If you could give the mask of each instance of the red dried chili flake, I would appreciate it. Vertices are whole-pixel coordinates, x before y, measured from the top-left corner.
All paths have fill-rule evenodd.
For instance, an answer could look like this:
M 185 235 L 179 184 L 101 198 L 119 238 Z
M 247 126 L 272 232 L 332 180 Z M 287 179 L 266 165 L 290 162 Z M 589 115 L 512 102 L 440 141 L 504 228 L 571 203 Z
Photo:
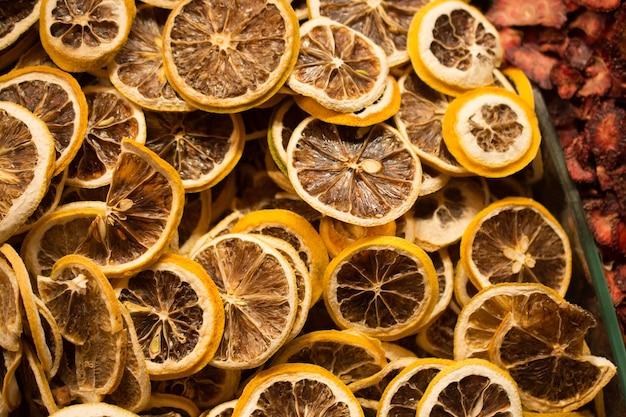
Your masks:
M 521 2 L 514 0 L 495 0 L 485 14 L 488 19 L 497 26 L 501 27 L 508 26 L 530 26 L 539 25 L 560 28 L 567 21 L 567 9 L 564 3 L 560 0 L 528 0 Z
M 550 72 L 550 81 L 557 90 L 558 94 L 561 98 L 568 99 L 573 97 L 580 87 L 584 85 L 585 80 L 581 72 L 577 69 L 570 66 L 562 62 L 553 66 Z
M 571 19 L 567 26 L 571 33 L 581 36 L 586 43 L 592 44 L 599 40 L 603 37 L 607 24 L 608 15 L 606 13 L 602 13 L 589 10 L 585 10 L 579 13 Z
M 572 0 L 581 6 L 591 10 L 596 11 L 606 12 L 611 11 L 619 7 L 621 0 Z
M 536 83 L 543 89 L 551 89 L 553 86 L 550 77 L 551 68 L 558 63 L 557 59 L 540 52 L 537 45 L 525 43 L 517 48 L 515 48 L 507 53 L 508 60 L 513 65 L 518 67 L 526 74 L 528 78 Z
M 612 170 L 622 165 L 626 164 L 626 111 L 622 108 L 617 106 L 614 100 L 604 100 L 602 104 L 595 109 L 585 127 L 585 133 L 589 140 L 597 165 L 601 165 L 607 169 Z

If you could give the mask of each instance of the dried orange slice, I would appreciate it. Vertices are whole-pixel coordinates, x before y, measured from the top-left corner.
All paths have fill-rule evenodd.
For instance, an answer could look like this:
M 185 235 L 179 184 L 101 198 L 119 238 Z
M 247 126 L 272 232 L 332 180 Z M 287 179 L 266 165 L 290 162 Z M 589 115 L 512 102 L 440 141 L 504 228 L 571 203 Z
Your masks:
M 493 84 L 493 70 L 500 65 L 503 55 L 503 50 L 498 31 L 478 9 L 460 0 L 437 0 L 429 3 L 416 12 L 411 21 L 408 32 L 407 45 L 412 66 L 420 78 L 433 88 L 445 94 L 455 96 L 468 90 Z
M 323 293 L 325 304 L 332 319 L 340 328 L 356 330 L 366 335 L 383 340 L 396 340 L 416 332 L 429 317 L 438 299 L 439 294 L 437 274 L 431 259 L 423 249 L 401 238 L 393 236 L 380 236 L 360 239 L 349 245 L 332 260 L 326 270 L 324 277 Z
M 388 76 L 386 84 L 382 94 L 372 103 L 357 111 L 351 112 L 341 112 L 330 109 L 324 106 L 314 98 L 303 95 L 294 95 L 293 98 L 298 106 L 311 115 L 325 122 L 349 126 L 370 126 L 374 124 L 383 122 L 392 117 L 398 112 L 401 104 L 401 96 L 399 87 L 397 82 L 393 76 Z
M 410 22 L 413 16 L 429 0 L 405 1 L 398 2 L 384 0 L 376 2 L 369 2 L 365 0 L 346 2 L 334 0 L 309 0 L 307 3 L 310 17 L 325 16 L 333 20 L 346 25 L 362 33 L 384 49 L 390 66 L 396 67 L 409 61 L 407 49 L 407 36 Z
M 225 326 L 223 336 L 216 353 L 210 363 L 214 366 L 229 369 L 248 369 L 257 367 L 269 359 L 288 339 L 297 314 L 298 298 L 295 272 L 283 255 L 266 240 L 249 233 L 228 233 L 197 245 L 188 256 L 202 265 L 217 285 L 225 311 Z
M 541 140 L 537 117 L 533 109 L 517 94 L 498 87 L 484 87 L 475 89 L 458 97 L 449 104 L 443 119 L 443 138 L 449 150 L 459 163 L 469 171 L 484 177 L 503 177 L 511 175 L 519 171 L 531 162 L 537 155 Z
M 179 173 L 185 188 L 186 192 L 196 192 L 210 188 L 229 174 L 241 157 L 245 143 L 244 126 L 241 114 L 218 114 L 201 111 L 187 112 L 165 112 L 145 111 L 145 116 L 147 131 L 146 146 L 175 168 Z
M 363 226 L 373 226 L 387 223 L 403 215 L 417 200 L 422 179 L 421 163 L 407 139 L 394 128 L 384 123 L 362 128 L 332 125 L 310 117 L 299 124 L 293 133 L 287 149 L 287 167 L 290 181 L 299 196 L 319 212 L 345 222 Z
M 44 122 L 24 107 L 8 101 L 0 101 L 0 242 L 6 241 L 12 234 L 16 232 L 36 209 L 44 196 L 53 174 L 55 162 L 54 140 L 48 128 Z
M 563 297 L 567 291 L 571 277 L 572 265 L 572 255 L 569 239 L 564 229 L 546 208 L 533 199 L 522 197 L 508 197 L 495 202 L 481 210 L 469 224 L 461 239 L 460 253 L 462 265 L 469 278 L 477 288 L 481 289 L 493 284 L 505 282 L 530 282 L 541 283 L 552 288 Z
M 121 153 L 115 169 L 106 202 L 79 202 L 66 205 L 47 216 L 25 236 L 22 255 L 29 270 L 34 275 L 45 274 L 61 256 L 72 253 L 82 254 L 99 264 L 108 277 L 130 276 L 152 262 L 167 250 L 182 216 L 184 197 L 184 190 L 178 173 L 168 164 L 142 145 L 130 140 L 122 140 Z
M 11 46 L 38 21 L 42 2 L 41 0 L 27 0 L 19 2 L 3 4 L 2 11 L 2 22 L 0 28 L 0 51 L 5 51 Z
M 296 415 L 303 412 L 309 415 L 340 416 L 347 417 L 363 417 L 363 412 L 356 398 L 341 380 L 327 370 L 319 366 L 311 364 L 281 364 L 263 371 L 254 377 L 245 387 L 233 410 L 232 417 L 246 417 L 264 414 L 269 415 Z
M 371 376 L 382 370 L 387 364 L 384 350 L 380 341 L 369 337 L 359 332 L 351 330 L 317 330 L 300 335 L 285 345 L 274 357 L 270 363 L 270 367 L 286 363 L 306 363 L 318 365 L 326 369 L 336 376 L 347 385 Z
M 39 22 L 39 29 L 42 45 L 52 60 L 61 68 L 69 72 L 82 72 L 98 69 L 106 65 L 123 45 L 127 38 L 136 12 L 135 3 L 131 0 L 98 0 L 90 2 L 81 0 L 76 3 L 70 4 L 60 0 L 42 0 Z
M 244 4 L 230 0 L 219 4 L 207 3 L 200 0 L 186 0 L 178 3 L 169 15 L 163 33 L 165 70 L 169 81 L 182 97 L 194 106 L 207 111 L 219 113 L 233 113 L 254 107 L 272 97 L 282 85 L 290 73 L 296 60 L 299 44 L 298 21 L 294 11 L 286 0 L 249 0 Z
M 79 84 L 74 77 L 64 71 L 44 66 L 36 66 L 11 71 L 0 78 L 0 100 L 9 101 L 22 105 L 45 122 L 55 141 L 56 158 L 54 175 L 58 175 L 65 169 L 76 154 L 82 142 L 87 129 L 88 111 L 86 98 Z
M 449 151 L 443 137 L 442 122 L 446 111 L 453 98 L 435 90 L 419 78 L 413 69 L 409 68 L 400 77 L 398 81 L 401 93 L 401 103 L 400 108 L 393 119 L 397 127 L 410 141 L 423 163 L 449 175 L 469 175 L 467 169 L 462 166 Z
M 444 410 L 451 415 L 463 415 L 469 409 L 476 415 L 505 415 L 513 417 L 522 417 L 522 406 L 517 385 L 513 379 L 505 371 L 486 360 L 473 358 L 459 361 L 442 369 L 431 381 L 417 405 L 416 417 L 429 417 L 435 415 L 440 410 Z
M 373 103 L 383 93 L 389 72 L 386 54 L 382 48 L 362 34 L 342 24 L 325 17 L 318 17 L 308 20 L 300 26 L 300 48 L 295 66 L 287 80 L 287 85 L 295 92 L 313 98 L 323 106 L 339 112 L 356 112 Z
M 166 78 L 163 60 L 163 30 L 169 11 L 150 5 L 145 4 L 138 7 L 127 41 L 107 66 L 110 82 L 127 98 L 144 108 L 159 111 L 190 111 L 195 109 L 178 95 Z
M 179 255 L 165 254 L 157 261 L 128 279 L 118 281 L 115 286 L 119 301 L 129 312 L 137 333 L 138 340 L 145 358 L 150 378 L 154 380 L 177 378 L 188 376 L 205 367 L 212 358 L 219 344 L 224 328 L 224 312 L 219 294 L 213 281 L 199 264 Z
M 110 184 L 113 169 L 118 159 L 121 150 L 120 145 L 124 138 L 131 139 L 138 143 L 145 143 L 146 137 L 146 130 L 145 117 L 142 109 L 127 99 L 112 86 L 98 85 L 91 85 L 83 89 L 88 105 L 88 121 L 87 130 L 81 146 L 68 168 L 67 185 L 85 188 L 96 188 Z

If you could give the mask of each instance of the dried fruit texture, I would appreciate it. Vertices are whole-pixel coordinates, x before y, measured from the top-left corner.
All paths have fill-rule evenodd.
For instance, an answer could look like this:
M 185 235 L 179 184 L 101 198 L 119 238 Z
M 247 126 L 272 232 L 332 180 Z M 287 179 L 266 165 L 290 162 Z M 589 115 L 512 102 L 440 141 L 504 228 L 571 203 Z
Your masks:
M 486 15 L 488 19 L 497 26 L 525 26 L 540 25 L 559 28 L 564 24 L 567 18 L 567 9 L 564 3 L 560 0 L 533 0 L 521 2 L 514 0 L 498 0 L 493 2 Z

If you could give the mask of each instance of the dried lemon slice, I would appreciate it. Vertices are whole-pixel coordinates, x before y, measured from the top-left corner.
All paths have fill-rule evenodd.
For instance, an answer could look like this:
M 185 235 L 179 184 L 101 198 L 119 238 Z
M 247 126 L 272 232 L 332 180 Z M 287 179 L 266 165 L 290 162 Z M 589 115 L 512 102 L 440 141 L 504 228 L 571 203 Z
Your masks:
M 394 236 L 396 232 L 396 221 L 391 221 L 385 224 L 377 226 L 367 227 L 346 223 L 328 216 L 324 216 L 320 219 L 319 228 L 319 233 L 328 251 L 331 258 L 337 256 L 345 247 L 359 239 L 367 237 L 378 236 Z
M 1 101 L 0 106 L 0 242 L 6 241 L 13 233 L 17 231 L 35 210 L 44 196 L 52 177 L 55 165 L 55 158 L 54 141 L 48 128 L 44 122 L 24 107 L 11 102 Z
M 340 379 L 322 367 L 311 364 L 282 364 L 263 371 L 254 377 L 245 387 L 233 410 L 232 417 L 244 417 L 260 415 L 296 415 L 301 412 L 311 416 L 344 417 L 363 417 L 363 412 L 359 403 L 352 393 Z
M 193 249 L 189 257 L 202 265 L 217 285 L 225 311 L 225 326 L 223 336 L 216 353 L 210 362 L 213 366 L 229 369 L 248 369 L 257 367 L 269 359 L 288 339 L 297 314 L 298 298 L 295 272 L 283 255 L 266 240 L 249 233 L 228 233 L 201 243 Z
M 328 124 L 310 116 L 300 123 L 293 133 L 287 148 L 287 167 L 290 181 L 299 196 L 319 212 L 345 222 L 363 226 L 372 226 L 384 224 L 403 215 L 417 200 L 422 179 L 421 163 L 407 139 L 394 128 L 384 123 L 359 128 Z
M 537 155 L 541 140 L 537 117 L 534 111 L 519 95 L 498 87 L 485 87 L 475 89 L 458 97 L 449 104 L 443 119 L 443 138 L 449 150 L 459 163 L 469 171 L 485 177 L 505 177 L 519 171 L 531 162 Z
M 1 24 L 0 47 L 0 51 L 5 52 L 11 46 L 18 41 L 22 35 L 38 22 L 42 0 L 27 0 L 19 2 L 8 2 L 3 5 L 2 9 L 3 20 Z
M 96 70 L 106 65 L 109 61 L 125 43 L 136 12 L 135 2 L 131 0 L 103 0 L 89 1 L 79 0 L 71 5 L 61 0 L 42 0 L 39 27 L 41 42 L 50 57 L 59 67 L 69 72 L 83 72 L 91 70 Z
M 452 415 L 463 415 L 469 406 L 474 415 L 505 415 L 513 417 L 522 417 L 522 406 L 517 385 L 513 379 L 506 372 L 486 360 L 473 358 L 459 361 L 442 369 L 431 381 L 417 405 L 416 417 L 430 417 L 436 415 L 438 410 L 444 410 Z
M 54 176 L 61 174 L 76 154 L 82 143 L 87 128 L 88 114 L 87 102 L 81 87 L 74 77 L 62 70 L 43 66 L 34 66 L 11 71 L 0 78 L 0 100 L 9 101 L 22 105 L 46 123 L 55 142 L 56 158 Z
M 498 31 L 478 9 L 460 0 L 437 0 L 427 4 L 415 13 L 409 27 L 407 45 L 412 66 L 421 79 L 437 90 L 449 95 L 455 96 L 465 91 L 493 84 L 493 70 L 499 66 L 503 56 L 503 50 Z
M 0 317 L 2 317 L 0 324 L 0 347 L 4 350 L 14 352 L 18 352 L 21 348 L 20 340 L 22 335 L 23 327 L 20 294 L 20 289 L 16 272 L 9 262 L 2 256 L 0 260 Z M 2 247 L 4 247 L 9 244 L 3 244 Z
M 389 72 L 386 54 L 382 48 L 360 33 L 342 24 L 325 17 L 318 17 L 308 20 L 300 26 L 300 48 L 295 66 L 287 80 L 287 84 L 294 92 L 314 98 L 323 106 L 339 112 L 356 112 L 373 103 L 383 93 Z
M 121 407 L 103 402 L 94 402 L 96 403 L 74 404 L 62 408 L 57 411 L 50 414 L 50 417 L 100 417 L 104 416 L 111 417 L 139 417 L 136 413 L 127 410 Z
M 293 9 L 286 0 L 247 0 L 245 4 L 231 0 L 219 4 L 197 0 L 185 0 L 179 2 L 169 15 L 163 33 L 165 70 L 169 81 L 182 97 L 194 106 L 207 111 L 219 113 L 232 113 L 251 108 L 267 100 L 277 92 L 289 75 L 296 61 L 299 44 L 298 21 Z
M 541 283 L 553 289 L 563 297 L 566 293 L 571 279 L 572 263 L 572 255 L 569 239 L 564 229 L 545 207 L 533 199 L 522 197 L 508 197 L 495 202 L 481 210 L 468 225 L 461 239 L 460 253 L 462 265 L 469 278 L 478 289 L 501 282 L 530 282 Z
M 437 274 L 431 259 L 423 249 L 401 238 L 393 236 L 381 236 L 360 239 L 349 245 L 332 260 L 326 270 L 324 277 L 323 293 L 325 304 L 332 319 L 340 328 L 351 329 L 382 340 L 396 340 L 413 333 L 428 319 L 438 299 L 439 294 Z

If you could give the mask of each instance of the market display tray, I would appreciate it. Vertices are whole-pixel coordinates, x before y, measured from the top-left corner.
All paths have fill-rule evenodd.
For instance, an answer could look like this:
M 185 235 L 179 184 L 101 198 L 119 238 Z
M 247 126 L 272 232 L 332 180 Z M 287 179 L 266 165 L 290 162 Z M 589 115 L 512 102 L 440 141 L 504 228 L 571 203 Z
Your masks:
M 578 191 L 568 172 L 564 155 L 554 126 L 548 112 L 546 104 L 539 89 L 534 87 L 535 107 L 542 135 L 542 144 L 541 149 L 544 168 L 544 173 L 541 180 L 533 186 L 533 197 L 547 207 L 559 220 L 570 237 L 573 255 L 573 267 L 571 284 L 566 298 L 593 313 L 597 320 L 597 324 L 588 334 L 587 342 L 592 354 L 606 357 L 612 360 L 618 370 L 617 374 L 602 392 L 606 417 L 626 417 L 626 350 L 622 333 L 604 276 L 602 263 L 592 235 L 589 229 Z M 600 417 L 602 412 L 598 409 Z

